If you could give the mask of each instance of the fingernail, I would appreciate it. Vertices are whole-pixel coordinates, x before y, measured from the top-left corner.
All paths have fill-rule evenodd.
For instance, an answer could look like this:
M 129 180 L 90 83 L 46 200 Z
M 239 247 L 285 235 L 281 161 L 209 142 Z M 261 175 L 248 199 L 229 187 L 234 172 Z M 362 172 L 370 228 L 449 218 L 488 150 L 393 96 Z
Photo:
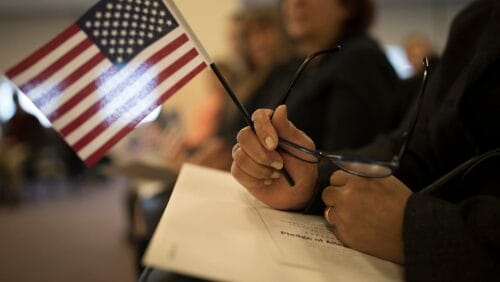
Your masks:
M 267 180 L 264 181 L 264 185 L 268 186 L 272 184 L 272 180 L 267 179 Z
M 271 176 L 272 179 L 276 179 L 280 178 L 281 174 L 277 171 L 275 171 Z
M 273 162 L 272 164 L 271 162 L 271 167 L 276 168 L 274 169 L 281 170 L 283 168 L 283 164 L 279 162 Z
M 274 148 L 275 144 L 275 143 L 271 137 L 267 137 L 265 140 L 265 141 L 267 148 L 268 149 L 270 150 Z

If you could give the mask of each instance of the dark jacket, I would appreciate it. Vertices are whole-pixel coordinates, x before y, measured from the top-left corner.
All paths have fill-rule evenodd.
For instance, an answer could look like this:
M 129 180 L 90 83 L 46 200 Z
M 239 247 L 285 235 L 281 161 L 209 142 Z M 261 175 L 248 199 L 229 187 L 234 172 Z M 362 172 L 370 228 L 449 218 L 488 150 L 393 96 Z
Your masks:
M 451 29 L 449 41 L 443 57 L 442 69 L 437 71 L 438 76 L 434 84 L 438 91 L 432 92 L 438 102 L 431 106 L 425 122 L 420 123 L 419 133 L 410 150 L 414 165 L 407 160 L 400 171 L 400 178 L 411 187 L 419 189 L 472 157 L 500 147 L 500 2 L 496 0 L 483 0 L 474 3 L 456 17 Z M 437 186 L 433 193 L 429 188 L 422 193 L 415 193 L 407 203 L 404 222 L 404 234 L 406 265 L 406 278 L 410 281 L 499 281 L 500 274 L 500 155 L 472 165 L 468 169 Z
M 496 0 L 481 0 L 473 3 L 455 18 L 440 65 L 430 80 L 421 115 L 407 152 L 396 175 L 414 191 L 419 191 L 473 157 L 500 147 L 500 59 L 500 2 Z M 403 231 L 406 279 L 410 281 L 498 281 L 500 273 L 500 157 L 496 156 L 467 167 L 446 181 L 438 181 L 434 188 L 415 193 L 409 199 L 405 212 Z M 313 207 L 321 211 L 320 192 Z M 326 186 L 330 171 L 320 178 L 327 181 L 322 183 L 318 187 Z M 385 144 L 390 147 L 397 143 L 390 136 Z M 379 150 L 387 150 L 382 141 L 376 145 Z
M 323 55 L 318 65 L 309 67 L 304 76 L 300 78 L 287 103 L 289 119 L 299 128 L 308 134 L 315 142 L 317 148 L 329 151 L 357 148 L 372 141 L 377 134 L 390 131 L 397 125 L 401 117 L 397 116 L 399 99 L 394 92 L 398 79 L 388 60 L 375 41 L 365 34 L 351 35 L 340 42 L 341 50 L 333 54 Z
M 299 128 L 307 133 L 315 142 L 318 148 L 326 150 L 334 150 L 355 148 L 368 143 L 378 134 L 389 131 L 399 123 L 400 116 L 398 110 L 400 101 L 394 93 L 394 89 L 398 81 L 397 76 L 376 42 L 366 35 L 360 34 L 350 36 L 340 42 L 342 49 L 334 54 L 324 55 L 317 64 L 310 65 L 298 80 L 287 101 L 289 119 Z M 298 60 L 294 59 L 285 64 L 278 65 L 272 69 L 244 104 L 250 113 L 259 108 L 273 108 L 277 106 L 278 101 L 300 64 Z M 219 134 L 225 138 L 229 144 L 233 144 L 238 131 L 246 125 L 241 115 L 225 117 Z

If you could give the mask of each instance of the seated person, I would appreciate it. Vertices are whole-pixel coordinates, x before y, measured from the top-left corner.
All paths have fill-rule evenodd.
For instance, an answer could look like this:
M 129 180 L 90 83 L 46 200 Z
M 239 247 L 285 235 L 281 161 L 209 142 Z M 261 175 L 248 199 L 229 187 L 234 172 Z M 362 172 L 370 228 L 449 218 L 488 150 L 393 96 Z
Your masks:
M 313 139 L 318 147 L 327 150 L 353 149 L 371 142 L 377 134 L 388 132 L 398 125 L 402 117 L 397 115 L 400 100 L 394 92 L 398 78 L 378 44 L 367 32 L 375 17 L 375 3 L 371 0 L 319 0 L 311 1 L 283 0 L 281 5 L 287 30 L 303 55 L 309 55 L 315 52 L 341 45 L 341 50 L 331 54 L 326 54 L 314 60 L 298 81 L 287 102 L 290 120 Z
M 496 77 L 500 70 L 500 37 L 496 36 L 500 31 L 500 3 L 495 0 L 477 0 L 455 18 L 440 65 L 430 80 L 415 129 L 399 167 L 392 176 L 373 178 L 358 176 L 341 170 L 333 172 L 334 168 L 323 169 L 323 164 L 303 162 L 308 153 L 300 159 L 285 152 L 276 150 L 279 144 L 278 136 L 309 149 L 315 149 L 314 141 L 288 120 L 286 106 L 281 106 L 274 112 L 263 108 L 253 114 L 256 132 L 247 127 L 240 131 L 233 153 L 232 175 L 256 197 L 273 208 L 320 213 L 332 226 L 332 232 L 344 243 L 351 248 L 404 265 L 406 279 L 410 281 L 497 281 L 499 276 L 500 239 L 500 192 L 498 188 L 500 160 L 500 132 L 494 129 L 500 121 L 500 83 Z M 295 187 L 291 188 L 279 171 L 283 166 L 295 180 Z
M 284 89 L 297 64 L 290 66 L 289 62 L 294 56 L 293 46 L 285 31 L 278 8 L 266 5 L 257 5 L 247 8 L 241 12 L 239 17 L 240 25 L 240 46 L 243 58 L 248 70 L 244 78 L 239 79 L 234 89 L 238 97 L 248 110 L 252 111 L 260 107 L 269 107 L 275 105 L 279 97 L 277 92 Z M 200 104 L 202 110 L 198 110 L 194 127 L 186 134 L 183 144 L 177 152 L 170 152 L 170 157 L 171 168 L 178 171 L 184 162 L 188 162 L 218 169 L 229 170 L 231 162 L 231 147 L 238 131 L 246 125 L 245 121 L 227 96 L 220 82 L 213 76 L 210 84 L 208 100 Z M 219 69 L 231 85 L 235 80 L 234 74 L 228 64 L 218 64 Z
M 45 143 L 45 130 L 36 117 L 30 113 L 24 110 L 19 101 L 21 93 L 13 92 L 13 100 L 16 110 L 14 114 L 4 125 L 2 138 L 0 140 L 0 169 L 2 176 L 0 180 L 0 186 L 5 186 L 5 191 L 1 193 L 0 198 L 6 198 L 8 202 L 16 203 L 20 201 L 22 192 L 22 187 L 25 182 L 35 177 L 35 164 L 42 147 Z

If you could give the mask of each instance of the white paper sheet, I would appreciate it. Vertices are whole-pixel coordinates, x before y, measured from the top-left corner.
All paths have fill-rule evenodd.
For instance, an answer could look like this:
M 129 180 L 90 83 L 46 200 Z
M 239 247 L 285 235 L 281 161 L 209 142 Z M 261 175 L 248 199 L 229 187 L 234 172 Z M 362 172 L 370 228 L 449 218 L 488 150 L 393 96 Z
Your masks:
M 389 262 L 382 261 L 335 244 L 298 240 L 293 236 L 284 236 L 281 231 L 300 234 L 329 241 L 334 239 L 322 223 L 322 218 L 294 213 L 281 212 L 270 209 L 255 199 L 227 173 L 186 164 L 181 171 L 172 196 L 157 228 L 143 260 L 146 265 L 213 280 L 236 281 L 396 281 L 402 281 L 402 268 Z

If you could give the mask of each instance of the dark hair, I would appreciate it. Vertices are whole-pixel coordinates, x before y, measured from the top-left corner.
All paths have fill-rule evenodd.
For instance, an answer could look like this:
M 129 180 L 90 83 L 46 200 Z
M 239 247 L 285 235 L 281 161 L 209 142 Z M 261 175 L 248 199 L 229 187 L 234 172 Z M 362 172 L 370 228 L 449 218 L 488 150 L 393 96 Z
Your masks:
M 345 6 L 350 15 L 344 24 L 344 30 L 345 34 L 364 32 L 370 28 L 374 21 L 376 12 L 375 7 L 373 0 L 340 0 L 340 3 Z

